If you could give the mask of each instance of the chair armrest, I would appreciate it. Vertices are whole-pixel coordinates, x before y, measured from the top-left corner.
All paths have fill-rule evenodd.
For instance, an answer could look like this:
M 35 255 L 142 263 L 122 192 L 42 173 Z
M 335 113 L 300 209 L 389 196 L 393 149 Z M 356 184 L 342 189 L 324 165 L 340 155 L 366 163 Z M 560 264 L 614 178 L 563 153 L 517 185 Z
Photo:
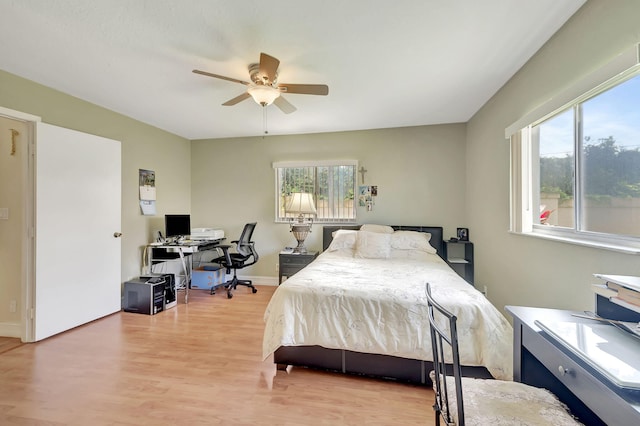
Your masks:
M 224 260 L 227 266 L 232 264 L 231 256 L 229 252 L 229 248 L 233 247 L 229 245 L 218 245 L 217 244 L 216 249 L 220 248 L 223 252 L 223 254 Z M 220 259 L 220 257 L 219 257 L 215 259 Z

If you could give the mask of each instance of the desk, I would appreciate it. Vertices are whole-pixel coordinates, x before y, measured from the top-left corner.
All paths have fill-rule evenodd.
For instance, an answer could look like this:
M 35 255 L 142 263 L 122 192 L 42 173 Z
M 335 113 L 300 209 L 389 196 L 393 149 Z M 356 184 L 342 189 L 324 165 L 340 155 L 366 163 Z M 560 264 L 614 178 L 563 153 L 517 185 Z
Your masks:
M 560 310 L 514 306 L 507 306 L 505 310 L 513 316 L 514 324 L 514 380 L 535 386 L 547 388 L 557 395 L 585 425 L 640 425 L 640 390 L 628 390 L 619 387 L 589 364 L 572 353 L 538 326 L 534 321 L 587 323 L 593 324 L 593 320 L 574 317 L 571 313 L 583 313 Z M 636 356 L 640 351 L 640 339 Z
M 178 253 L 184 273 L 185 278 L 184 289 L 176 277 L 176 290 L 185 290 L 185 304 L 188 303 L 190 283 L 191 283 L 191 273 L 192 265 L 187 266 L 186 256 L 199 252 L 215 249 L 225 238 L 220 239 L 201 241 L 186 241 L 181 243 L 161 244 L 156 243 L 147 245 L 145 251 L 145 257 L 148 262 L 145 266 L 146 273 L 152 272 L 151 270 L 153 262 L 173 260 L 166 258 L 154 258 L 153 253 L 153 249 L 163 249 L 169 252 Z

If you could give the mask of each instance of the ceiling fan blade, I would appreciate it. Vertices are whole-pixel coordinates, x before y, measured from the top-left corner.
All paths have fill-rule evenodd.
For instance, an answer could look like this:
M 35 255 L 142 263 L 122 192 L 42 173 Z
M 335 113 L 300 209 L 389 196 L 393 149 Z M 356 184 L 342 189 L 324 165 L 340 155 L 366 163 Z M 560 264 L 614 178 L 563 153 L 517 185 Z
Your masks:
M 260 74 L 267 77 L 269 83 L 273 83 L 276 80 L 278 67 L 279 67 L 280 61 L 276 58 L 264 53 L 261 53 L 260 58 L 259 68 Z
M 321 95 L 327 95 L 329 90 L 328 85 L 312 84 L 278 84 L 278 88 L 281 92 L 286 93 L 300 94 Z
M 295 112 L 297 110 L 295 106 L 294 106 L 289 102 L 281 96 L 279 96 L 274 100 L 273 104 L 277 106 L 283 113 L 288 114 Z
M 194 73 L 216 78 L 229 81 L 238 83 L 246 85 L 247 85 L 251 84 L 248 82 L 220 75 L 211 73 L 195 69 L 194 68 L 193 73 Z
M 244 100 L 250 97 L 250 93 L 246 92 L 222 104 L 224 106 L 230 106 L 235 105 Z

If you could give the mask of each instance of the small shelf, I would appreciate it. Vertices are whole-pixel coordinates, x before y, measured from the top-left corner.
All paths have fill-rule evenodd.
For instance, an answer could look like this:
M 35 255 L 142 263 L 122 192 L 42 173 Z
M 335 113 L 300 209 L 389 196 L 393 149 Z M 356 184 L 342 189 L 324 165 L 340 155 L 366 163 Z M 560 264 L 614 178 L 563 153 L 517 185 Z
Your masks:
M 466 241 L 444 241 L 444 258 L 447 263 L 455 271 L 470 284 L 474 286 L 474 254 L 473 243 Z
M 463 264 L 470 263 L 468 260 L 460 258 L 448 258 L 447 261 L 449 263 Z

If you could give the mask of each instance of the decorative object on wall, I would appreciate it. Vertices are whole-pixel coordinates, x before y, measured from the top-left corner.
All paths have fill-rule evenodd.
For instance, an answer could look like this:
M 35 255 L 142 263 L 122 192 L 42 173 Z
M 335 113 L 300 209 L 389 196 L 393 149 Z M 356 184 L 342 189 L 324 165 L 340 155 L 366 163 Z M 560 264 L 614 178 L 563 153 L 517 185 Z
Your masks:
M 307 193 L 292 193 L 285 207 L 285 212 L 299 215 L 294 219 L 292 218 L 291 228 L 290 230 L 298 242 L 298 246 L 294 249 L 294 253 L 306 253 L 307 251 L 304 245 L 304 241 L 310 232 L 313 221 L 313 216 L 305 217 L 305 215 L 314 215 L 317 213 L 313 198 L 313 194 Z
M 359 170 L 358 171 L 361 175 L 361 182 L 364 186 L 365 181 L 364 176 L 367 171 L 364 167 L 365 166 L 361 166 Z
M 460 241 L 469 241 L 469 232 L 468 228 L 457 228 L 457 239 Z
M 378 194 L 378 186 L 372 186 L 360 185 L 359 188 L 359 206 L 367 208 L 367 211 L 372 211 L 373 206 L 375 203 L 375 198 Z
M 11 133 L 11 148 L 10 155 L 14 156 L 16 151 L 16 137 L 20 134 L 17 130 L 13 129 L 10 129 Z
M 155 172 L 150 170 L 139 169 L 139 193 L 141 210 L 143 215 L 156 215 L 156 197 L 155 176 Z

